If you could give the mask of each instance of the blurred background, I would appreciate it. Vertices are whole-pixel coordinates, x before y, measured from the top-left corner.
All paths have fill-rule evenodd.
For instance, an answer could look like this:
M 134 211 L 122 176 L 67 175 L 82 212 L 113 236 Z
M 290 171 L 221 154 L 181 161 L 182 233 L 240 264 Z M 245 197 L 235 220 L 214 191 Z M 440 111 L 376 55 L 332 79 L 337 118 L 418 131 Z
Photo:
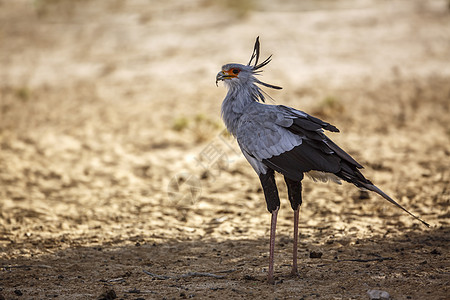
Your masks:
M 148 293 L 149 297 L 191 298 L 191 294 L 209 298 L 259 297 L 284 299 L 301 294 L 303 299 L 363 299 L 368 288 L 386 289 L 396 299 L 443 299 L 448 296 L 450 173 L 450 2 L 446 0 L 285 0 L 281 1 L 197 0 L 0 0 L 0 298 L 12 299 L 20 295 L 30 298 L 94 299 L 106 286 L 125 299 Z M 364 193 L 349 184 L 337 185 L 304 181 L 304 201 L 301 209 L 299 259 L 301 279 L 288 278 L 291 257 L 293 217 L 282 178 L 278 178 L 282 203 L 277 225 L 276 276 L 282 278 L 278 286 L 268 289 L 265 283 L 268 251 L 269 219 L 259 180 L 221 124 L 220 107 L 226 91 L 223 85 L 215 86 L 215 77 L 222 65 L 231 62 L 248 63 L 257 35 L 261 42 L 261 59 L 273 54 L 273 60 L 264 70 L 262 81 L 283 87 L 282 91 L 266 90 L 274 100 L 267 103 L 294 106 L 338 126 L 342 133 L 328 135 L 365 166 L 364 174 L 397 201 L 432 225 L 429 230 L 378 196 Z M 220 272 L 228 279 L 176 277 L 191 271 Z M 173 278 L 162 281 L 143 273 L 142 269 Z
M 366 0 L 248 1 L 214 1 L 206 0 L 174 1 L 1 0 L 0 8 L 0 208 L 1 256 L 8 258 L 78 245 L 89 245 L 107 242 L 126 243 L 149 238 L 193 238 L 208 235 L 216 238 L 263 237 L 268 233 L 266 208 L 257 177 L 241 156 L 235 143 L 226 133 L 220 119 L 220 106 L 226 92 L 224 86 L 214 84 L 215 76 L 223 64 L 231 62 L 248 63 L 256 36 L 261 36 L 261 57 L 274 56 L 262 75 L 265 82 L 282 86 L 282 91 L 267 91 L 278 104 L 290 105 L 324 119 L 340 128 L 342 133 L 330 136 L 366 166 L 365 174 L 400 202 L 432 224 L 448 224 L 450 145 L 450 2 L 443 0 L 415 0 L 379 1 Z M 386 224 L 396 224 L 399 231 L 404 227 L 418 224 L 377 197 L 367 201 L 355 187 L 318 184 L 305 181 L 304 227 L 312 228 L 325 221 L 335 228 L 360 228 L 352 234 L 382 231 Z M 291 212 L 285 202 L 279 231 L 290 233 Z M 360 215 L 371 215 L 371 222 Z

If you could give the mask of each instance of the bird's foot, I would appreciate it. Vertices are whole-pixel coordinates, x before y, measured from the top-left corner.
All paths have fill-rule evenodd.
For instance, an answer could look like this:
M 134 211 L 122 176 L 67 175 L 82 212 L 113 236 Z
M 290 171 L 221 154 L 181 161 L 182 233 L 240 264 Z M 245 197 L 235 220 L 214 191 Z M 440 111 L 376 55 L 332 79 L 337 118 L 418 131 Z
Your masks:
M 292 268 L 290 275 L 293 277 L 297 277 L 299 273 L 298 274 L 298 270 L 296 266 Z
M 274 277 L 269 275 L 267 281 L 268 284 L 274 285 L 275 283 Z

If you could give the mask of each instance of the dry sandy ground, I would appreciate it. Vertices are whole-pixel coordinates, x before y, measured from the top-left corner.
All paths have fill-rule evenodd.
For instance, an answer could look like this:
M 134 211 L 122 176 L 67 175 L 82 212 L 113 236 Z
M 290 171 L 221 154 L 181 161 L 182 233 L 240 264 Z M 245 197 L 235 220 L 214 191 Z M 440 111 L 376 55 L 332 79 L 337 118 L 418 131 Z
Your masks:
M 206 1 L 119 1 L 19 0 L 0 3 L 0 299 L 120 299 L 236 298 L 303 299 L 367 299 L 370 288 L 387 291 L 393 299 L 449 299 L 450 194 L 450 13 L 447 1 L 286 1 L 276 5 L 269 1 Z M 290 277 L 293 219 L 283 186 L 276 249 L 276 285 L 266 285 L 269 221 L 258 178 L 238 152 L 236 143 L 223 131 L 219 109 L 226 90 L 214 86 L 215 75 L 225 62 L 247 62 L 257 35 L 261 37 L 263 57 L 274 53 L 273 62 L 265 68 L 264 81 L 285 87 L 282 91 L 269 91 L 276 103 L 294 106 L 325 119 L 342 130 L 331 137 L 366 167 L 364 174 L 411 211 L 423 217 L 432 227 L 426 228 L 376 195 L 366 195 L 347 183 L 341 186 L 304 181 L 304 201 L 300 219 L 299 278 Z

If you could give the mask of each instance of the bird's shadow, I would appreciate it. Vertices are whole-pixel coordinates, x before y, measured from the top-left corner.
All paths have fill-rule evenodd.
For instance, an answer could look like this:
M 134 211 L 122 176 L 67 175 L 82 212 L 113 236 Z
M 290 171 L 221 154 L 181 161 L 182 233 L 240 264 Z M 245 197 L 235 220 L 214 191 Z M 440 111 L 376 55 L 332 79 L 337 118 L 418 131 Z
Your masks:
M 120 246 L 109 244 L 86 247 L 68 248 L 54 253 L 22 258 L 0 259 L 0 294 L 9 299 L 16 296 L 19 292 L 29 297 L 42 297 L 79 294 L 81 298 L 101 295 L 106 290 L 110 289 L 122 299 L 138 294 L 159 298 L 184 295 L 211 296 L 223 295 L 249 297 L 264 288 L 280 294 L 296 292 L 313 297 L 315 293 L 327 297 L 341 293 L 351 295 L 364 293 L 364 289 L 382 283 L 395 294 L 400 280 L 402 290 L 415 289 L 424 276 L 434 279 L 420 292 L 428 296 L 438 293 L 438 286 L 442 289 L 449 275 L 449 259 L 447 254 L 450 244 L 450 229 L 442 227 L 407 232 L 393 236 L 372 236 L 350 242 L 345 237 L 335 239 L 322 245 L 312 244 L 313 237 L 302 240 L 299 246 L 299 275 L 295 277 L 290 276 L 292 243 L 289 236 L 281 235 L 277 237 L 275 260 L 275 291 L 266 283 L 268 256 L 268 238 L 219 240 L 209 238 L 193 240 L 172 240 L 160 241 L 149 239 L 143 242 Z M 355 279 L 359 280 L 361 285 L 354 285 Z

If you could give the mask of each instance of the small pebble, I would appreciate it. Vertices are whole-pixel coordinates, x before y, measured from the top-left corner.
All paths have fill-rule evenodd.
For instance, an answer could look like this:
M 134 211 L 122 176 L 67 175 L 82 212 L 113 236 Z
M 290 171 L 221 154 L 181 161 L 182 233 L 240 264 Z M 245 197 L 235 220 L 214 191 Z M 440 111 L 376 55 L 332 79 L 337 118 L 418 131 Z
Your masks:
M 321 258 L 323 254 L 324 253 L 320 252 L 311 251 L 309 257 L 312 258 Z
M 243 278 L 244 280 L 257 281 L 257 278 L 253 277 L 255 276 L 249 275 L 244 275 Z
M 435 249 L 430 252 L 430 253 L 434 255 L 441 255 L 441 252 L 436 249 Z
M 390 299 L 390 296 L 388 292 L 380 290 L 368 290 L 367 293 L 369 297 L 370 300 L 386 300 Z
M 113 289 L 107 291 L 101 295 L 100 296 L 98 299 L 99 300 L 112 300 L 117 298 L 117 296 L 114 290 L 111 290 Z

